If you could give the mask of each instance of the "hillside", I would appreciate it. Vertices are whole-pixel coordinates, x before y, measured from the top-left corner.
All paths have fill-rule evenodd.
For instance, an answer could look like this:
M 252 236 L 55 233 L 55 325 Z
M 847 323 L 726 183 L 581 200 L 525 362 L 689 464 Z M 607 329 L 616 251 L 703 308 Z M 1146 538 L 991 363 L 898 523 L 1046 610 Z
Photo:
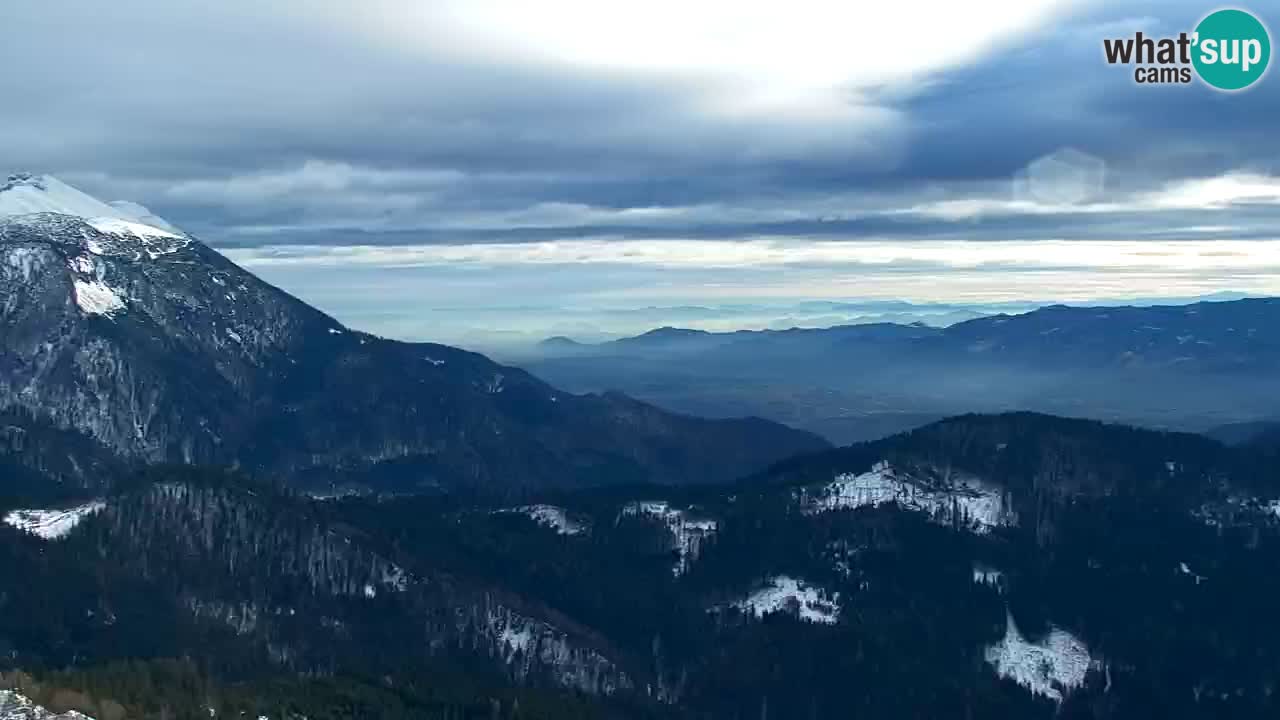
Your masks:
M 174 462 L 237 466 L 311 485 L 415 491 L 459 487 L 506 493 L 544 485 L 585 486 L 624 482 L 709 483 L 726 481 L 788 455 L 825 446 L 819 438 L 759 419 L 708 421 L 666 412 L 618 394 L 573 395 L 475 353 L 435 344 L 397 342 L 353 330 L 251 275 L 192 237 L 118 217 L 69 215 L 69 211 L 104 212 L 113 209 L 48 178 L 14 176 L 0 193 L 0 211 L 55 208 L 61 212 L 0 216 L 0 410 L 82 436 L 132 463 Z
M 1276 710 L 1272 684 L 1280 669 L 1274 607 L 1280 596 L 1280 490 L 1274 457 L 1195 436 L 1022 413 L 960 416 L 885 440 L 799 457 L 727 487 L 653 485 L 536 492 L 520 504 L 498 504 L 453 496 L 312 500 L 231 475 L 174 467 L 154 470 L 110 494 L 59 507 L 13 506 L 0 526 L 7 597 L 0 635 L 10 661 L 46 677 L 69 663 L 81 674 L 62 678 L 86 688 L 93 671 L 122 659 L 192 657 L 214 683 L 233 686 L 261 677 L 383 677 L 385 687 L 409 694 L 414 677 L 449 677 L 497 698 L 509 717 L 514 688 L 550 693 L 583 691 L 592 717 L 755 718 L 967 716 L 977 718 L 1267 717 Z

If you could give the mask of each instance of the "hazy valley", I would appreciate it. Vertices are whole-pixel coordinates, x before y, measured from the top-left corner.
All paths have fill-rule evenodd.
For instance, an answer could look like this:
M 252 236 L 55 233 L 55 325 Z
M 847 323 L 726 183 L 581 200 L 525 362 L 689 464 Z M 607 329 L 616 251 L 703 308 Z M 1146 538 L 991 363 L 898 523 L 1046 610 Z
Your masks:
M 1280 366 L 1280 345 L 1273 329 L 1280 321 L 1280 302 L 1271 298 L 1170 306 L 1132 307 L 1048 307 L 1020 315 L 983 317 L 939 328 L 920 325 L 869 324 L 817 329 L 715 333 L 665 328 L 632 338 L 597 344 L 581 344 L 564 337 L 545 341 L 516 361 L 537 375 L 578 393 L 617 389 L 671 409 L 716 417 L 758 415 L 814 432 L 837 444 L 877 438 L 958 413 L 1026 410 L 1195 432 L 1209 431 L 1220 426 L 1274 419 L 1280 384 L 1273 369 Z

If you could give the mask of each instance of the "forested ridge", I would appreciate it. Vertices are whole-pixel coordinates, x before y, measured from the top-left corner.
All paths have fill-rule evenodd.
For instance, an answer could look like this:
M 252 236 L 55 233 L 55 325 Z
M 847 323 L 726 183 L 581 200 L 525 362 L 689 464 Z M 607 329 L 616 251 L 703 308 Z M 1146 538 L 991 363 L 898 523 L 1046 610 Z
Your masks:
M 130 476 L 64 539 L 48 540 L 0 524 L 0 659 L 47 685 L 118 703 L 139 718 L 220 708 L 279 716 L 333 717 L 1014 718 L 1274 718 L 1280 674 L 1280 516 L 1280 466 L 1265 448 L 1228 448 L 1205 438 L 1027 414 L 958 417 L 880 442 L 797 458 L 731 486 L 682 488 L 638 486 L 531 494 L 518 499 L 452 494 L 319 500 L 236 473 L 165 467 Z M 1076 663 L 1040 673 L 1037 663 Z

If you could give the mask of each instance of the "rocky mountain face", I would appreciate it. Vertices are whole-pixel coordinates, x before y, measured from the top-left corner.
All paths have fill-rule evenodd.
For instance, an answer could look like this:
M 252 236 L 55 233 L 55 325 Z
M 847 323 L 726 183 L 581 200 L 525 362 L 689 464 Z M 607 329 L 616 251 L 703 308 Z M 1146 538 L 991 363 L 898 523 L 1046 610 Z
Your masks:
M 20 410 L 0 412 L 0 476 L 5 479 L 0 485 L 0 498 L 18 496 L 46 496 L 52 498 L 106 485 L 127 473 L 128 464 L 104 446 L 75 431 L 60 429 L 48 420 Z
M 761 420 L 706 421 L 669 414 L 619 395 L 579 396 L 561 392 L 520 370 L 498 365 L 483 356 L 444 346 L 395 342 L 354 331 L 246 272 L 183 233 L 142 223 L 153 218 L 138 206 L 102 204 L 50 178 L 14 176 L 0 190 L 0 410 L 31 416 L 56 428 L 76 432 L 130 461 L 234 465 L 315 484 L 339 483 L 400 489 L 459 486 L 505 489 L 543 485 L 575 486 L 644 481 L 672 483 L 722 482 L 789 454 L 823 447 L 818 438 Z

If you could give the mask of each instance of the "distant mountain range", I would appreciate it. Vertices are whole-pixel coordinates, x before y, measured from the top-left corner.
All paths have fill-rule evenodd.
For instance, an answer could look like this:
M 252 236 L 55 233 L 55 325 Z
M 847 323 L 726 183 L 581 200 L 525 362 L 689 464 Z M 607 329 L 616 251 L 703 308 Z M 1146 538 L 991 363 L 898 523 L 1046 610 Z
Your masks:
M 1231 372 L 1254 371 L 1280 359 L 1280 298 L 1262 298 L 1168 306 L 1072 307 L 1057 304 L 1022 314 L 983 317 L 943 327 L 915 324 L 860 324 L 818 329 L 750 330 L 720 333 L 666 326 L 638 336 L 596 344 L 577 343 L 566 337 L 551 338 L 540 345 L 543 350 L 599 356 L 667 351 L 694 352 L 721 349 L 746 353 L 766 351 L 799 353 L 819 350 L 851 352 L 850 344 L 901 343 L 906 351 L 954 355 L 1036 367 L 1104 368 L 1113 367 L 1154 370 L 1173 368 L 1198 372 Z
M 452 347 L 397 342 L 355 331 L 260 280 L 136 204 L 104 204 L 52 178 L 20 175 L 0 185 L 0 411 L 12 414 L 9 433 L 67 431 L 87 439 L 77 447 L 94 456 L 101 447 L 127 461 L 230 464 L 314 486 L 345 485 L 402 491 L 435 487 L 467 487 L 510 492 L 541 485 L 580 486 L 630 482 L 694 483 L 726 481 L 784 456 L 825 446 L 820 438 L 762 420 L 709 421 L 668 413 L 616 393 L 582 396 L 559 391 L 525 372 Z M 98 483 L 89 463 L 76 461 L 55 474 L 74 484 Z M 26 457 L 47 471 L 60 461 Z
M 1210 429 L 1206 434 L 1225 444 L 1234 446 L 1249 445 L 1265 445 L 1273 442 L 1280 449 L 1280 420 L 1263 420 L 1259 421 L 1227 424 Z
M 904 429 L 938 417 L 969 411 L 1033 410 L 1199 431 L 1227 424 L 1273 418 L 1280 399 L 1280 301 L 1270 298 L 1147 307 L 1047 307 L 1020 315 L 983 317 L 942 328 L 921 325 L 872 324 L 813 329 L 716 333 L 665 327 L 636 337 L 597 344 L 580 344 L 563 337 L 549 340 L 523 366 L 547 380 L 582 392 L 616 388 L 670 408 L 714 416 L 744 413 L 757 414 L 818 432 L 839 443 Z

